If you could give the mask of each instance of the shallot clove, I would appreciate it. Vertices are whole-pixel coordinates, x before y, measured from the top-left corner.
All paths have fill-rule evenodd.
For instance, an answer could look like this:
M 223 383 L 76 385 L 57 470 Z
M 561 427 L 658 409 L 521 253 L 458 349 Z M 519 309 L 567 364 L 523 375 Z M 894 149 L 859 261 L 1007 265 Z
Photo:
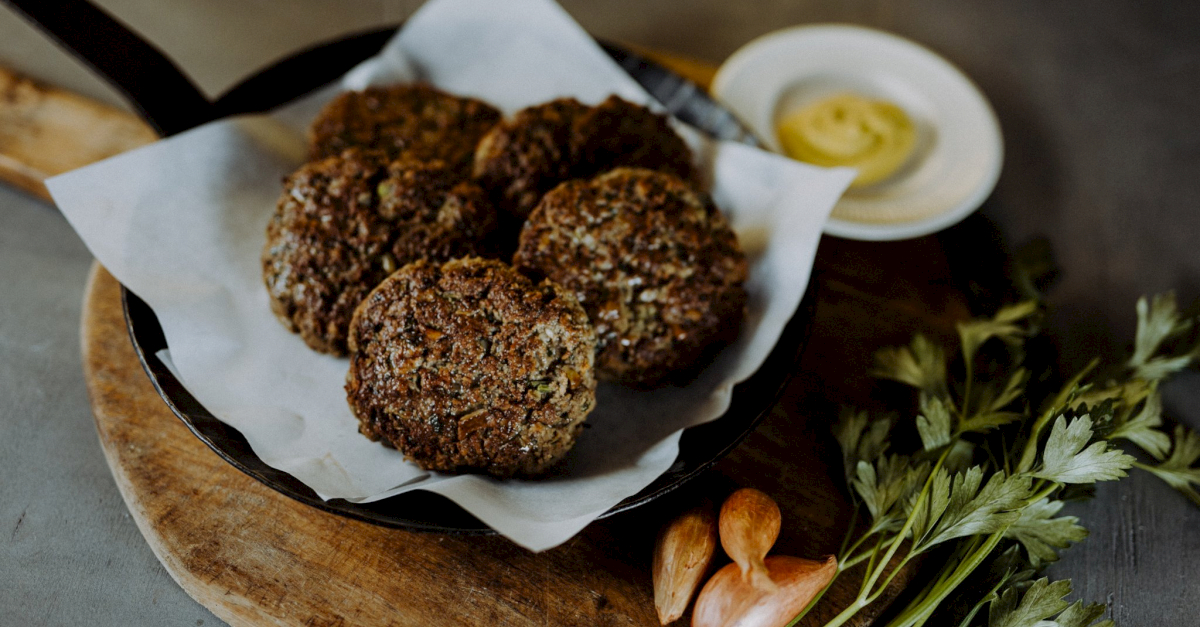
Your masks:
M 717 543 L 717 523 L 711 506 L 706 504 L 687 511 L 665 525 L 658 536 L 653 556 L 652 572 L 655 606 L 661 625 L 669 624 L 682 616 L 712 561 Z
M 763 560 L 776 541 L 781 527 L 781 514 L 777 503 L 769 496 L 755 488 L 742 488 L 730 495 L 722 506 L 719 519 L 719 526 L 721 545 L 740 570 L 742 577 L 755 587 L 765 592 L 771 592 L 775 586 L 768 574 Z
M 745 579 L 736 564 L 729 564 L 715 573 L 704 586 L 697 598 L 692 617 L 692 627 L 784 627 L 796 616 L 830 583 L 837 572 L 837 559 L 830 555 L 822 561 L 818 561 L 786 556 L 770 556 L 764 561 L 769 576 L 776 585 L 774 592 L 763 591 Z

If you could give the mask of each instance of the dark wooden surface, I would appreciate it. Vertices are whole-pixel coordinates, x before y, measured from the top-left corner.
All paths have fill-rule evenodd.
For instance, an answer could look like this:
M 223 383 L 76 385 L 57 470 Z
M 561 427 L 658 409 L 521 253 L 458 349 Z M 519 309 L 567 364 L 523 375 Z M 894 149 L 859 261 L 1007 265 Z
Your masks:
M 1122 360 L 1136 328 L 1133 304 L 1138 296 L 1174 289 L 1184 304 L 1200 298 L 1200 2 L 1192 0 L 1136 0 L 962 2 L 958 0 L 889 0 L 726 3 L 693 0 L 652 7 L 634 28 L 604 19 L 604 3 L 565 2 L 589 29 L 717 61 L 753 37 L 794 23 L 849 22 L 890 30 L 926 45 L 963 69 L 992 101 L 1004 133 L 1006 156 L 998 187 L 980 213 L 998 227 L 1002 245 L 1010 250 L 1041 237 L 1050 244 L 1060 272 L 1045 294 L 1052 312 L 1048 323 L 1063 372 L 1074 372 L 1094 357 Z M 1137 473 L 1127 481 L 1100 486 L 1095 499 L 1068 507 L 1092 533 L 1049 570 L 1053 577 L 1074 579 L 1076 597 L 1106 604 L 1118 625 L 1189 626 L 1200 624 L 1194 605 L 1200 594 L 1200 509 L 1152 477 Z M 1200 376 L 1186 375 L 1166 387 L 1167 415 L 1200 429 Z

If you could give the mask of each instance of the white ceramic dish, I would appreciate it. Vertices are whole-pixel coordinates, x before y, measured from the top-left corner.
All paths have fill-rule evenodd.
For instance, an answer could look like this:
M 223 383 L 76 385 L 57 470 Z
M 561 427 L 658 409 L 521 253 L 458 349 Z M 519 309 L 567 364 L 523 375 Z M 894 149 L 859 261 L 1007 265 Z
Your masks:
M 739 49 L 720 68 L 711 86 L 714 96 L 741 119 L 772 150 L 781 152 L 775 129 L 779 116 L 823 97 L 846 91 L 893 102 L 905 110 L 918 128 L 918 141 L 913 157 L 892 178 L 870 187 L 848 191 L 835 208 L 824 230 L 830 235 L 861 240 L 898 240 L 925 235 L 953 225 L 977 209 L 994 188 L 1001 169 L 1003 146 L 998 120 L 985 97 L 965 75 L 946 60 L 922 46 L 892 34 L 862 27 L 832 24 L 799 26 L 764 35 Z

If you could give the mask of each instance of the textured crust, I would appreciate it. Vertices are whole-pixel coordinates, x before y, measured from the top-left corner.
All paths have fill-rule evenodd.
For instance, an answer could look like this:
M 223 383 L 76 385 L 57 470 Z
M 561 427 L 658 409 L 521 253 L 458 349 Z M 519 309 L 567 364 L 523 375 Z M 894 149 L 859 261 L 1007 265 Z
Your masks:
M 494 127 L 481 141 L 475 153 L 474 175 L 496 198 L 497 204 L 519 219 L 525 219 L 544 194 L 563 181 L 575 178 L 588 178 L 617 166 L 633 166 L 665 171 L 689 180 L 695 177 L 691 150 L 671 128 L 666 117 L 612 95 L 601 104 L 593 107 L 584 105 L 573 99 L 560 99 L 521 110 L 513 118 Z
M 514 215 L 523 218 L 530 212 L 544 194 L 559 183 L 572 177 L 576 168 L 578 142 L 573 136 L 576 120 L 590 109 L 573 98 L 565 98 L 522 109 L 510 120 L 497 125 L 480 141 L 475 154 L 474 175 L 484 187 L 492 190 L 498 204 Z
M 600 378 L 646 387 L 691 374 L 704 360 L 707 350 L 735 337 L 745 310 L 747 263 L 735 235 L 709 197 L 674 176 L 643 169 L 619 168 L 589 181 L 568 181 L 547 194 L 530 216 L 521 233 L 513 266 L 533 277 L 548 277 L 574 293 L 587 312 L 598 334 L 597 372 Z
M 390 158 L 407 157 L 417 160 L 441 160 L 458 171 L 469 172 L 475 147 L 481 137 L 502 119 L 499 111 L 483 101 L 451 95 L 424 84 L 404 84 L 343 93 L 326 105 L 312 123 L 309 133 L 312 160 L 339 154 L 347 148 L 356 147 L 383 150 Z
M 375 288 L 356 311 L 350 331 L 351 365 L 346 384 L 348 401 L 364 435 L 395 447 L 424 469 L 446 472 L 481 472 L 500 477 L 541 474 L 568 452 L 595 402 L 594 354 L 595 337 L 584 311 L 569 292 L 547 281 L 538 286 L 502 262 L 474 258 L 453 260 L 442 265 L 421 261 L 404 267 Z
M 666 117 L 655 113 L 645 107 L 628 102 L 614 95 L 590 110 L 577 120 L 575 132 L 582 144 L 577 157 L 583 168 L 582 175 L 588 177 L 616 167 L 630 167 L 645 168 L 669 173 L 687 181 L 695 182 L 696 173 L 690 148 L 672 129 Z
M 338 156 L 306 164 L 287 178 L 275 212 L 268 224 L 262 259 L 263 274 L 274 312 L 287 328 L 299 334 L 312 349 L 341 356 L 347 354 L 346 333 L 353 311 L 364 296 L 390 273 L 408 262 L 420 259 L 442 260 L 487 251 L 486 239 L 495 226 L 495 211 L 480 186 L 463 180 L 440 163 L 394 162 L 389 166 L 383 153 L 351 149 Z

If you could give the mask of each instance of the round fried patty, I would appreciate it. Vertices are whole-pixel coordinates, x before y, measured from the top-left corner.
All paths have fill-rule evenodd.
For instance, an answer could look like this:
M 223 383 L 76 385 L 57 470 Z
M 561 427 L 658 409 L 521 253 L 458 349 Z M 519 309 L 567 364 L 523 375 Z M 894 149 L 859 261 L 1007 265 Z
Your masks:
M 690 148 L 671 128 L 666 117 L 615 96 L 611 96 L 600 105 L 586 106 L 571 98 L 561 99 L 523 109 L 511 119 L 496 126 L 482 139 L 475 153 L 474 176 L 491 192 L 501 207 L 520 219 L 525 219 L 544 194 L 565 180 L 590 177 L 618 166 L 633 166 L 666 171 L 691 180 L 695 175 Z
M 577 119 L 575 133 L 581 144 L 577 158 L 582 165 L 581 177 L 588 177 L 619 166 L 645 168 L 669 173 L 688 181 L 695 182 L 696 174 L 690 149 L 671 127 L 666 116 L 657 114 L 643 106 L 634 104 L 613 95 Z
M 578 141 L 573 136 L 575 123 L 589 108 L 572 98 L 563 98 L 523 109 L 510 120 L 501 123 L 484 136 L 476 149 L 473 174 L 483 186 L 492 191 L 499 205 L 518 217 L 524 219 L 545 193 L 561 182 L 573 177 L 577 166 Z
M 440 160 L 457 170 L 469 173 L 474 152 L 479 139 L 501 119 L 500 112 L 483 101 L 448 94 L 425 84 L 403 84 L 343 93 L 327 104 L 313 121 L 309 133 L 312 160 L 339 154 L 346 148 L 359 147 L 382 150 L 393 158 L 403 156 L 419 160 Z
M 747 276 L 747 262 L 729 225 L 709 197 L 675 176 L 643 169 L 619 168 L 588 181 L 568 181 L 545 195 L 524 226 L 513 265 L 533 277 L 546 277 L 573 292 L 588 313 L 598 335 L 597 373 L 599 377 L 646 388 L 692 372 L 703 362 L 707 349 L 734 338 L 740 325 L 747 296 L 743 286 Z
M 387 161 L 383 153 L 350 149 L 341 155 L 306 164 L 284 180 L 284 190 L 269 224 L 262 259 L 263 274 L 273 311 L 286 327 L 297 333 L 315 350 L 338 355 L 347 354 L 347 329 L 355 307 L 372 288 L 400 266 L 418 259 L 444 260 L 488 250 L 487 237 L 496 225 L 495 211 L 480 186 L 465 180 L 439 162 Z
M 568 452 L 595 402 L 594 354 L 596 338 L 583 309 L 569 292 L 548 281 L 537 285 L 499 261 L 468 258 L 439 264 L 423 261 L 407 265 L 378 285 L 356 310 L 350 332 L 351 362 L 346 385 L 349 403 L 364 435 L 395 447 L 424 469 L 446 472 L 481 472 L 500 477 L 539 474 Z

